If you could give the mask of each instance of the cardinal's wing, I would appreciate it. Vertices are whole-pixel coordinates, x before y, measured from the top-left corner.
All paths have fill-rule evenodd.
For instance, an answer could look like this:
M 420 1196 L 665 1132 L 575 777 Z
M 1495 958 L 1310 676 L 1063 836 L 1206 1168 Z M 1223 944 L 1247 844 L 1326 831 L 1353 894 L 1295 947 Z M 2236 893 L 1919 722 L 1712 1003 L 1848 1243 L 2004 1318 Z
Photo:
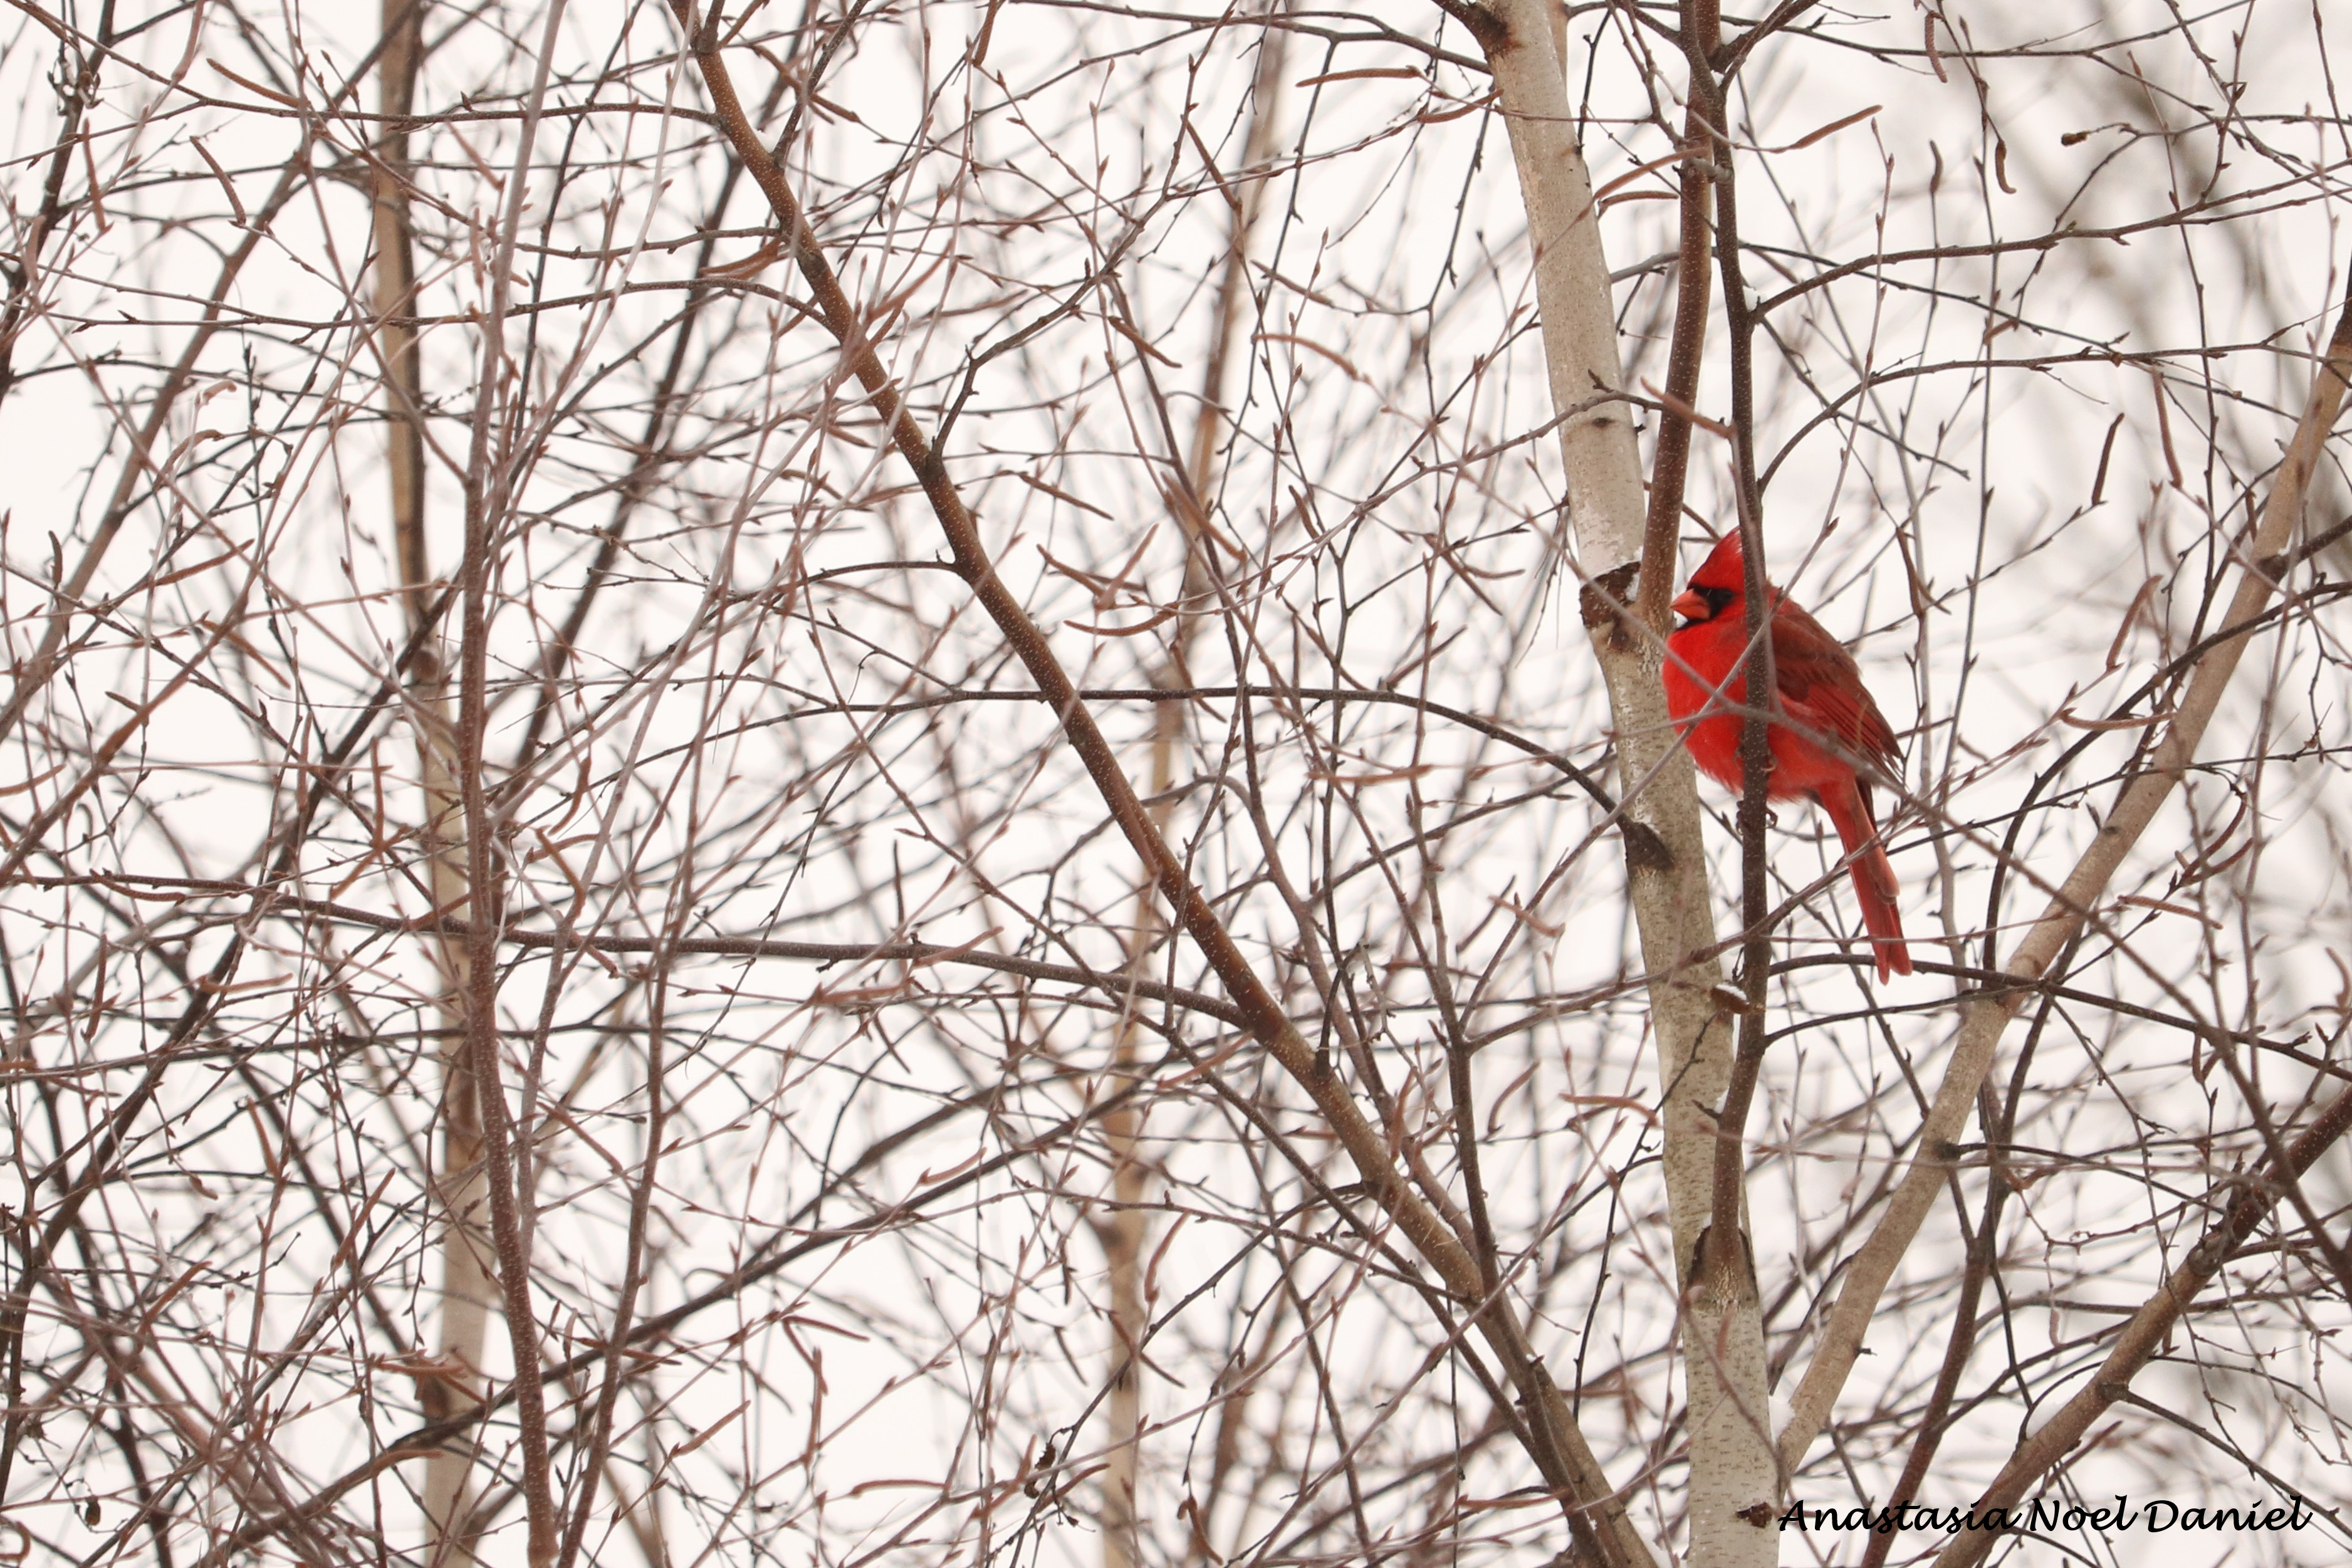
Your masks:
M 1798 723 L 1816 730 L 1893 777 L 1901 775 L 1900 757 L 1891 728 L 1861 680 L 1858 666 L 1847 649 L 1807 612 L 1783 599 L 1774 617 L 1773 649 L 1776 681 L 1784 708 Z

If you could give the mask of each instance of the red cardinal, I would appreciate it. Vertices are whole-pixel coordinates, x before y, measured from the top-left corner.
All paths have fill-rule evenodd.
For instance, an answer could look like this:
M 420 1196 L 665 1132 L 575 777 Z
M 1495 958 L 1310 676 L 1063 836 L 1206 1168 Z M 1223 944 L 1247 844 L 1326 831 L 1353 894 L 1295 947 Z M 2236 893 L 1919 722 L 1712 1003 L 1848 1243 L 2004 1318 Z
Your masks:
M 1856 771 L 1857 761 L 1895 778 L 1901 767 L 1892 730 L 1860 679 L 1857 665 L 1845 647 L 1810 615 L 1773 587 L 1770 626 L 1779 715 L 1767 731 L 1773 763 L 1767 787 L 1768 800 L 1811 797 L 1826 810 L 1845 849 L 1864 921 L 1874 943 L 1879 979 L 1913 971 L 1899 919 L 1896 879 L 1878 837 L 1867 779 Z M 1700 770 L 1737 792 L 1744 784 L 1740 748 L 1748 635 L 1743 549 L 1738 530 L 1726 534 L 1672 605 L 1682 624 L 1669 637 L 1663 680 L 1669 711 Z

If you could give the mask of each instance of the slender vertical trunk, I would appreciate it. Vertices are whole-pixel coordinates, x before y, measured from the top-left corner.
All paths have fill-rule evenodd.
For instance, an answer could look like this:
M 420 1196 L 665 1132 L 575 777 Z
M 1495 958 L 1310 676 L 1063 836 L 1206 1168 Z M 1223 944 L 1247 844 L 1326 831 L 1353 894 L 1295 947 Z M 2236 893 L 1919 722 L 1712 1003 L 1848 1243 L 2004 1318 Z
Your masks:
M 1759 1305 L 1744 1223 L 1734 1237 L 1711 1234 L 1718 1110 L 1730 1079 L 1733 1036 L 1724 1016 L 1719 963 L 1704 953 L 1715 942 L 1693 769 L 1668 721 L 1660 675 L 1661 642 L 1630 607 L 1647 531 L 1639 461 L 1623 383 L 1610 285 L 1590 174 L 1579 145 L 1553 9 L 1531 0 L 1497 0 L 1458 9 L 1492 64 L 1529 222 L 1543 335 L 1563 458 L 1583 617 L 1608 689 L 1624 790 L 1628 881 L 1650 985 L 1665 1142 L 1662 1157 L 1685 1311 L 1681 1333 L 1690 1414 L 1690 1562 L 1700 1568 L 1761 1568 L 1777 1561 L 1777 1468 L 1768 1426 L 1768 1377 Z M 1654 581 L 1643 597 L 1663 603 Z
M 1124 1100 L 1104 1118 L 1104 1133 L 1113 1159 L 1113 1211 L 1095 1229 L 1106 1255 L 1117 1364 L 1108 1405 L 1109 1446 L 1102 1483 L 1103 1568 L 1133 1568 L 1139 1559 L 1136 1499 L 1138 1458 L 1143 1429 L 1139 1349 L 1149 1318 L 1143 1283 L 1149 1225 L 1143 1207 L 1149 1171 L 1138 1150 L 1144 1105 L 1139 1098 Z M 1202 620 L 1199 608 L 1214 593 L 1199 515 L 1213 485 L 1222 417 L 1223 384 L 1248 295 L 1247 252 L 1251 230 L 1262 205 L 1263 182 L 1246 180 L 1235 209 L 1217 302 L 1216 327 L 1203 374 L 1203 389 L 1175 510 L 1187 543 L 1179 605 L 1168 653 L 1150 676 L 1155 689 L 1173 692 L 1190 684 L 1189 653 Z M 1244 155 L 1244 169 L 1255 170 L 1271 156 L 1286 31 L 1270 28 L 1263 37 Z M 1156 702 L 1151 768 L 1151 820 L 1165 835 L 1179 754 L 1187 738 L 1190 706 L 1179 698 Z M 1145 979 L 1166 927 L 1161 904 L 1148 879 L 1138 890 L 1127 973 Z M 1129 1011 L 1116 1037 L 1108 1092 L 1117 1097 L 1133 1086 L 1139 1070 L 1139 1026 Z
M 429 614 L 436 595 L 425 531 L 425 461 L 408 182 L 408 126 L 420 50 L 423 0 L 383 0 L 379 79 L 383 124 L 373 197 L 376 310 L 386 395 L 394 531 L 411 628 Z M 441 1143 L 435 1202 L 444 1222 L 436 1376 L 422 1380 L 419 1393 L 428 1418 L 443 1418 L 479 1398 L 478 1373 L 495 1288 L 489 1277 L 478 1111 L 465 1054 L 467 960 L 462 941 L 445 937 L 433 943 L 441 992 L 437 1007 Z M 425 817 L 423 837 L 429 896 L 443 913 L 465 913 L 468 893 L 461 804 L 451 765 L 453 733 L 445 667 L 437 647 L 427 645 L 412 662 L 406 707 L 418 739 Z M 474 1560 L 466 1528 L 473 1459 L 465 1448 L 438 1451 L 427 1463 L 425 1489 L 429 1561 L 447 1568 Z

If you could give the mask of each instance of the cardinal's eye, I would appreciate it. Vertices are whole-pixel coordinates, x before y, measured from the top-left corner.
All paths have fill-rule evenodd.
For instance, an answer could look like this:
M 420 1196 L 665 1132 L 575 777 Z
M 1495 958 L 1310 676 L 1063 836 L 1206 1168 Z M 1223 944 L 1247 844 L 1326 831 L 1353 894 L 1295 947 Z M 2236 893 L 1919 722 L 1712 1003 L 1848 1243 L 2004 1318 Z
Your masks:
M 1711 616 L 1722 615 L 1732 604 L 1738 596 L 1733 590 L 1717 587 L 1703 587 L 1697 591 L 1708 607 Z

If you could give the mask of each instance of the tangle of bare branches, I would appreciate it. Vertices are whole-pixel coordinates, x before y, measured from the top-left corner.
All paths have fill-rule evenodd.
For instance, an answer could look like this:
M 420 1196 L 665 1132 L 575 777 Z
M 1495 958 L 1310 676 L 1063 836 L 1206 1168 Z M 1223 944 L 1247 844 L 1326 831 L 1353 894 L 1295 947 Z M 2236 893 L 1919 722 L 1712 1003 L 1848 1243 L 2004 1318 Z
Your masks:
M 2346 703 L 2352 129 L 2325 6 L 1843 9 L 1650 4 L 713 4 L 22 0 L 0 25 L 15 114 L 0 257 L 0 1553 L 38 1563 L 1253 1564 L 2340 1562 L 2352 1291 L 2352 709 Z M 1749 710 L 1744 790 L 1696 779 L 1659 685 L 1673 598 L 1706 544 L 1728 530 L 1853 653 L 1905 754 L 1878 787 L 1916 970 L 1882 983 L 1826 821 L 1767 801 L 1769 712 Z

